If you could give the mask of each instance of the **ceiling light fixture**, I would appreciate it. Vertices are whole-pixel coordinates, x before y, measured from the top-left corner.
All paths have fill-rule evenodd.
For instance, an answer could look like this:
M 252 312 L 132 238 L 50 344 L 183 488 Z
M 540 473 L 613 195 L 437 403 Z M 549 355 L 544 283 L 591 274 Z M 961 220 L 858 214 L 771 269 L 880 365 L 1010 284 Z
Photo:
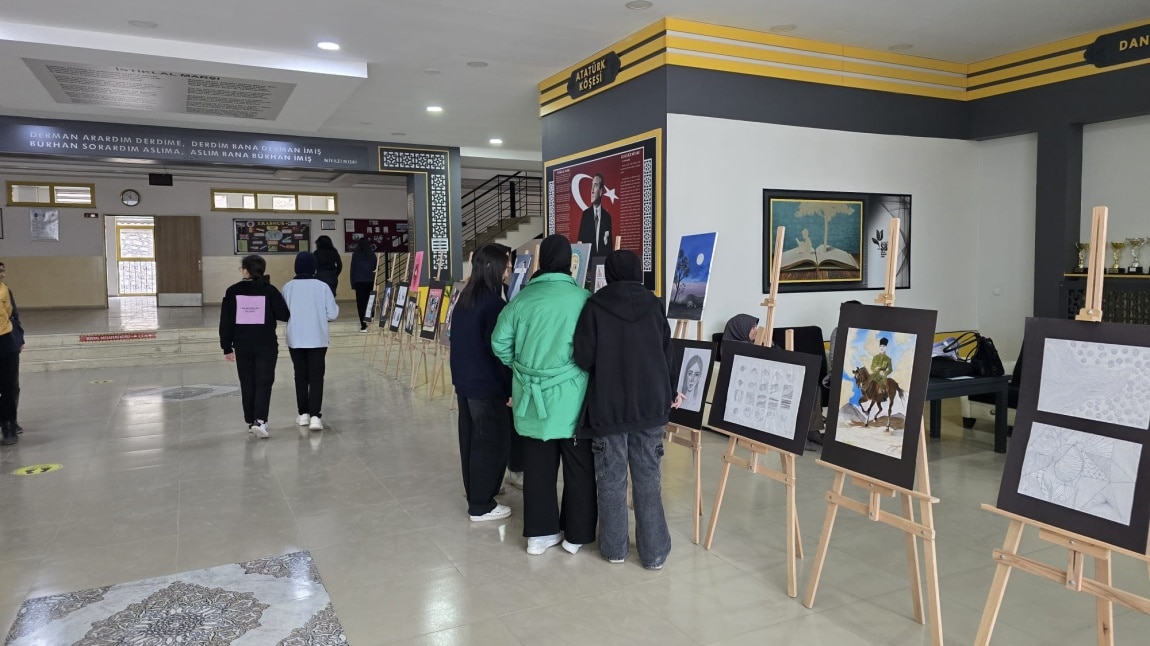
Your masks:
M 501 145 L 503 144 L 503 140 L 499 138 L 491 138 L 488 142 L 492 145 Z
M 793 24 L 783 24 L 779 25 L 776 25 L 769 28 L 771 32 L 778 33 L 788 33 L 793 31 L 797 29 L 797 25 Z
M 322 50 L 329 51 L 336 51 L 340 50 L 340 44 L 330 41 L 322 41 L 317 43 L 317 47 Z
M 654 3 L 647 0 L 632 0 L 625 3 L 625 7 L 629 9 L 636 10 L 643 10 L 651 8 Z
M 440 106 L 434 105 L 430 105 L 426 107 L 427 112 L 434 113 L 439 113 L 443 112 L 443 108 Z
M 401 132 L 391 132 L 390 135 L 393 136 L 407 136 L 407 133 Z
M 131 26 L 143 29 L 154 29 L 158 27 L 158 23 L 152 21 L 140 20 L 132 20 L 128 21 Z
M 432 68 L 429 68 L 422 71 L 426 74 L 432 75 L 441 74 L 440 70 Z
M 363 125 L 371 125 L 374 123 L 371 121 L 360 121 L 360 124 Z
M 914 45 L 907 43 L 891 45 L 888 49 L 892 51 L 908 51 L 913 49 Z
M 480 68 L 487 67 L 489 64 L 483 61 L 470 61 L 465 64 L 469 67 L 476 68 Z

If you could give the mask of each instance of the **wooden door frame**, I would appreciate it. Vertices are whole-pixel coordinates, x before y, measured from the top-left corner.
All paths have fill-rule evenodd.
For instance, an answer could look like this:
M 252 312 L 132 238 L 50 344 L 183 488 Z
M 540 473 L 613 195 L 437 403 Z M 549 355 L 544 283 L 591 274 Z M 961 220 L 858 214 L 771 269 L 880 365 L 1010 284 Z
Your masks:
M 199 292 L 178 292 L 165 293 L 161 290 L 160 269 L 160 251 L 159 236 L 156 239 L 157 285 L 156 303 L 158 307 L 202 307 L 204 302 L 202 223 L 203 218 L 199 215 L 162 215 L 153 217 L 153 222 L 157 231 L 161 230 L 160 223 L 164 218 L 195 218 L 200 239 L 199 240 L 198 268 L 199 276 Z

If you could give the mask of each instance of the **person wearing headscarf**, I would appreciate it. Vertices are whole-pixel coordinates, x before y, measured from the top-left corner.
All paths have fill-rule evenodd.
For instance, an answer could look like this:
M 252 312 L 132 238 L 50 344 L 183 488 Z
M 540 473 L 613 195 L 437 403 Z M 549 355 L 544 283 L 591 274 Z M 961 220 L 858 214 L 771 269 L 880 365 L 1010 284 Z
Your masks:
M 744 314 L 739 314 L 729 319 L 725 327 L 722 339 L 724 341 L 754 342 L 758 323 L 758 319 L 752 315 Z
M 296 422 L 300 426 L 308 426 L 312 431 L 323 430 L 322 415 L 323 392 L 326 367 L 326 353 L 330 343 L 329 322 L 338 318 L 339 308 L 329 287 L 316 278 L 317 262 L 314 254 L 306 252 L 298 252 L 295 262 L 295 277 L 284 286 L 283 295 L 291 314 L 287 327 L 287 344 L 293 365 L 298 417 Z
M 589 295 L 570 275 L 572 247 L 565 237 L 553 234 L 542 241 L 539 253 L 539 270 L 500 315 L 490 342 L 495 356 L 512 370 L 513 414 L 516 431 L 523 437 L 524 481 L 524 535 L 528 540 L 527 553 L 537 555 L 560 543 L 571 553 L 594 540 L 597 517 L 594 469 L 590 443 L 574 436 L 582 417 L 588 375 L 573 361 L 573 337 L 578 318 Z M 564 483 L 561 506 L 556 492 L 559 463 L 563 468 Z
M 591 375 L 586 400 L 586 422 L 579 436 L 590 438 L 595 464 L 599 519 L 599 549 L 602 557 L 612 563 L 623 563 L 628 551 L 627 473 L 630 468 L 636 525 L 636 540 L 640 561 L 646 569 L 661 569 L 670 553 L 671 541 L 662 502 L 660 464 L 663 453 L 663 433 L 672 407 L 678 406 L 684 396 L 675 392 L 671 331 L 660 300 L 643 286 L 641 260 L 631 251 L 614 251 L 604 260 L 607 285 L 588 299 L 579 319 L 574 336 L 574 360 Z
M 367 333 L 367 306 L 370 295 L 375 286 L 377 264 L 378 260 L 372 248 L 371 242 L 366 236 L 359 239 L 351 260 L 350 280 L 352 287 L 356 294 L 356 301 L 361 333 Z
M 315 258 L 317 263 L 316 277 L 330 287 L 332 294 L 336 296 L 338 279 L 343 267 L 342 260 L 330 237 L 326 235 L 321 235 L 316 240 Z

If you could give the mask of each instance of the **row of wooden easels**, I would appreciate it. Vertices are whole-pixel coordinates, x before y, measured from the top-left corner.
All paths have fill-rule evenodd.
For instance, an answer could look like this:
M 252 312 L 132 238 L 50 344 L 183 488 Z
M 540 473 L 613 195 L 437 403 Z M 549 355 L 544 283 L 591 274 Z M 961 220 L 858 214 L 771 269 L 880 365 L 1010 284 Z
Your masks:
M 918 481 L 916 489 L 905 489 L 818 459 L 817 464 L 834 472 L 834 484 L 825 495 L 827 510 L 803 604 L 813 608 L 835 522 L 840 509 L 860 514 L 872 521 L 892 526 L 904 533 L 914 617 L 919 624 L 929 623 L 932 644 L 943 644 L 933 508 L 939 500 L 931 495 L 927 460 L 925 426 L 921 424 L 917 470 Z M 797 454 L 727 433 L 730 437 L 722 458 L 723 464 L 704 544 L 706 550 L 712 547 L 732 465 L 779 483 L 786 488 L 785 532 L 786 540 L 787 594 L 793 598 L 798 596 L 798 562 L 804 555 L 797 511 Z M 780 226 L 777 230 L 771 272 L 771 292 L 762 304 L 766 309 L 765 325 L 756 332 L 755 344 L 769 347 L 773 342 L 784 231 Z M 895 279 L 899 240 L 899 221 L 892 218 L 885 290 L 875 302 L 892 307 L 895 301 Z M 697 429 L 668 429 L 669 437 L 690 432 L 692 436 L 676 442 L 692 448 L 698 461 L 702 456 Z M 892 512 L 881 509 L 883 498 L 901 497 L 901 512 Z M 843 494 L 848 481 L 866 494 L 864 501 Z M 696 470 L 696 518 L 701 512 L 699 477 Z M 793 332 L 788 330 L 784 340 L 786 349 L 793 350 Z M 778 469 L 764 462 L 773 455 L 779 455 Z M 926 599 L 923 595 L 922 565 L 926 568 Z M 921 521 L 915 518 L 914 501 L 920 504 Z M 923 564 L 919 560 L 918 543 L 923 542 Z M 680 320 L 677 333 L 685 330 Z
M 1114 646 L 1113 624 L 1114 620 L 1113 605 L 1117 604 L 1145 614 L 1150 614 L 1150 599 L 1116 588 L 1112 581 L 1112 562 L 1115 553 L 1128 556 L 1150 566 L 1150 557 L 998 509 L 992 505 L 982 505 L 984 509 L 1010 520 L 1003 548 L 994 552 L 996 570 L 975 641 L 975 646 L 986 646 L 990 642 L 1012 570 L 1020 570 L 1054 582 L 1069 590 L 1094 596 L 1096 605 L 1096 638 L 1098 646 Z M 1102 303 L 1108 211 L 1107 207 L 1094 207 L 1092 215 L 1092 232 L 1085 304 L 1076 317 L 1077 321 L 1102 322 Z M 1066 568 L 1052 566 L 1018 554 L 1023 532 L 1027 526 L 1037 529 L 1040 540 L 1066 550 Z M 1087 556 L 1093 558 L 1093 577 L 1086 575 L 1085 566 Z

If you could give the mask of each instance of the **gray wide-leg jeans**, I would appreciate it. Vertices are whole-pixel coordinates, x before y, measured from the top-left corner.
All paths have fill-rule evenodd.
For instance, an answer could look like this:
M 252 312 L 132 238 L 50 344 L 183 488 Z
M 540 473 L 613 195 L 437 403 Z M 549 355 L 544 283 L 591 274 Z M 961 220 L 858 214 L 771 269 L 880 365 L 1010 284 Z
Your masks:
M 633 502 L 636 520 L 636 542 L 641 563 L 645 567 L 658 567 L 664 564 L 672 547 L 662 502 L 660 464 L 664 452 L 662 427 L 592 439 L 599 512 L 599 550 L 605 559 L 624 559 L 628 551 L 627 471 L 630 466 Z

